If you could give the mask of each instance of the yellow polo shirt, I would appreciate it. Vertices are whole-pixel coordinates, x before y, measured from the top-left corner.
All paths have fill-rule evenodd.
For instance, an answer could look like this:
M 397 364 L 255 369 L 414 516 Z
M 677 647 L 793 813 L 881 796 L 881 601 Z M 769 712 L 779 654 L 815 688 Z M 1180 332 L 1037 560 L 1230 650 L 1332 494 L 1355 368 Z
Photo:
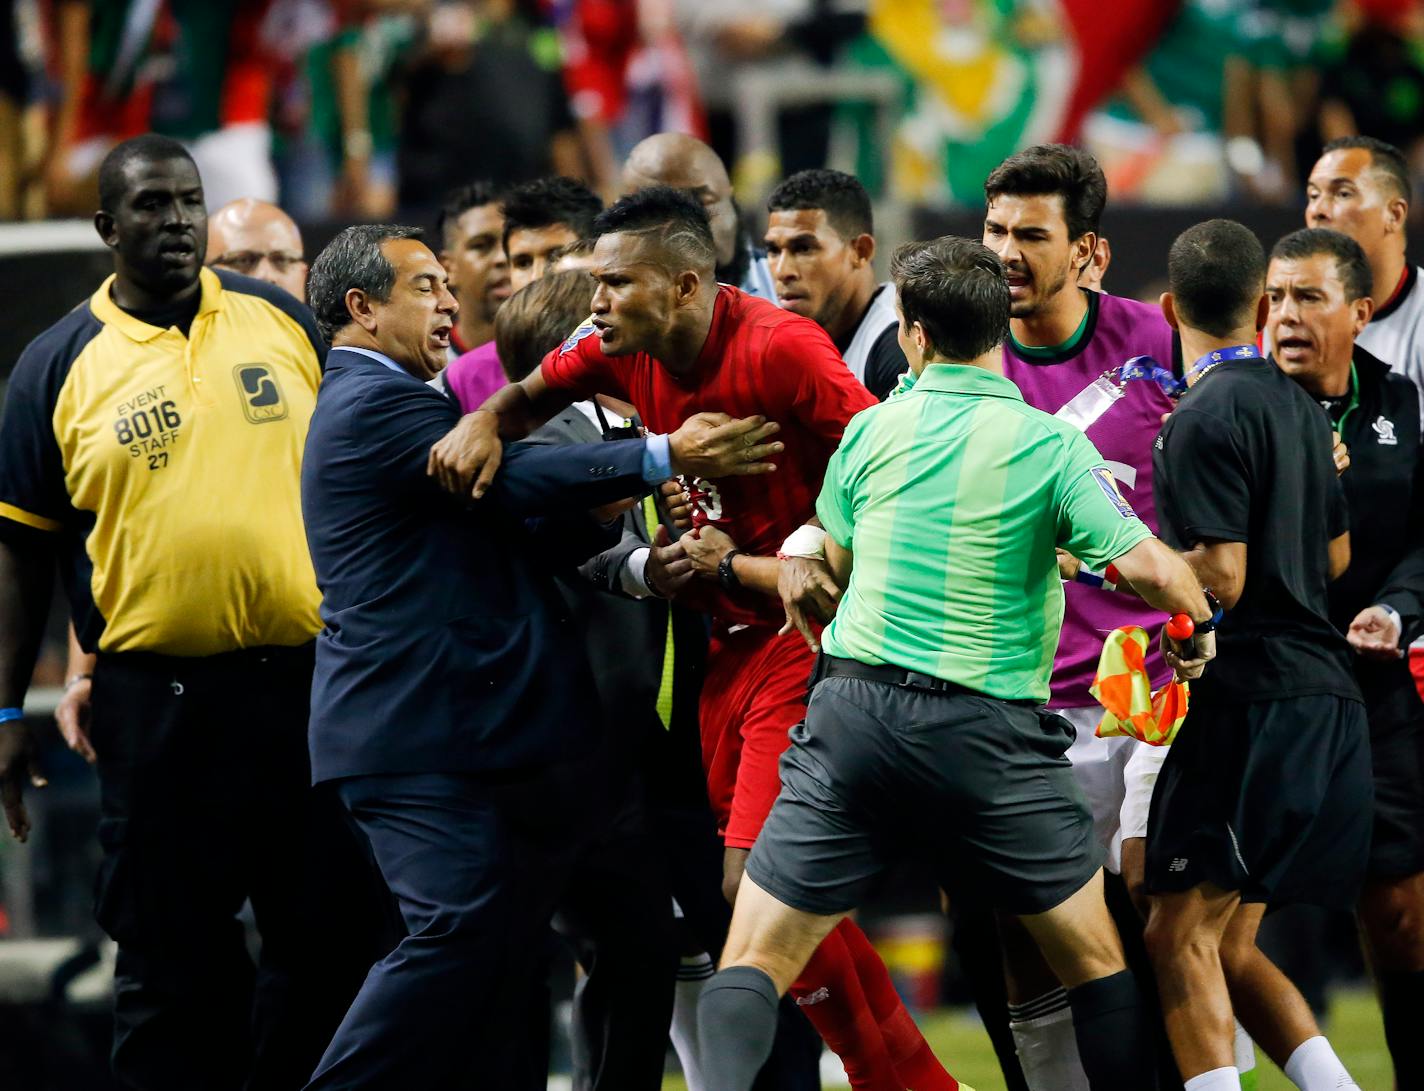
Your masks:
M 203 269 L 199 310 L 186 337 L 175 327 L 160 330 L 122 311 L 110 298 L 111 276 L 89 300 L 31 342 L 14 367 L 0 421 L 0 535 L 11 540 L 51 540 L 64 557 L 63 568 L 81 643 L 89 650 L 206 656 L 254 646 L 303 644 L 319 630 L 319 599 L 300 511 L 300 462 L 326 350 L 308 310 L 285 292 L 255 279 Z

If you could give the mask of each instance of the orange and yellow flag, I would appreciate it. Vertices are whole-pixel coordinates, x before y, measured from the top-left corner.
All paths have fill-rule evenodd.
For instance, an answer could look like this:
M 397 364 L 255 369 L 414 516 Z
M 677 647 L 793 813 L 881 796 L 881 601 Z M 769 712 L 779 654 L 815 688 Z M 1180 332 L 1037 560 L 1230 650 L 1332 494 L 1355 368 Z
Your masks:
M 1149 640 L 1145 630 L 1137 626 L 1122 626 L 1109 634 L 1100 657 L 1097 673 L 1090 692 L 1106 712 L 1096 730 L 1097 737 L 1128 736 L 1151 745 L 1167 745 L 1171 743 L 1187 714 L 1189 702 L 1188 683 L 1172 681 L 1152 693 L 1145 660 Z

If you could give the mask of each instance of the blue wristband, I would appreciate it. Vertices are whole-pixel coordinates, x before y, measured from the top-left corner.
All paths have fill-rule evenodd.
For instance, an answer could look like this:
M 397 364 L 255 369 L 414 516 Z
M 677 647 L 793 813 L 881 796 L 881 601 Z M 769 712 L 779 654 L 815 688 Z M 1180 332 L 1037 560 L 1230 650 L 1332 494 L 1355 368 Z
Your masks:
M 0 708 L 0 724 L 8 722 L 20 720 L 24 718 L 24 713 L 22 708 L 9 707 L 11 708 Z

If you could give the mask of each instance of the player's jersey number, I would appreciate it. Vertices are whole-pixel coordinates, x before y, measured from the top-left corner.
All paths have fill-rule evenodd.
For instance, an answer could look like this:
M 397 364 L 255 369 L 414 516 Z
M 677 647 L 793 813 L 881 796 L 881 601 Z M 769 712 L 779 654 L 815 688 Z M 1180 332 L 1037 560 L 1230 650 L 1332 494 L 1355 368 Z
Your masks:
M 689 479 L 684 475 L 680 480 L 689 496 L 693 509 L 693 521 L 696 526 L 708 522 L 715 522 L 723 518 L 722 496 L 715 483 L 700 477 Z

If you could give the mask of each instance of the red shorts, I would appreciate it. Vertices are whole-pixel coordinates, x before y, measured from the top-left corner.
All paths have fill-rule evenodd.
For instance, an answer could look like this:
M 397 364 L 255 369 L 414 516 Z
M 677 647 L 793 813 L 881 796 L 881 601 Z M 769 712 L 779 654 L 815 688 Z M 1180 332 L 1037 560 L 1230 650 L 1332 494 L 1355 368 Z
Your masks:
M 774 628 L 754 626 L 731 633 L 715 629 L 708 652 L 707 672 L 700 702 L 700 730 L 710 803 L 726 847 L 748 849 L 753 845 L 780 790 L 779 758 L 789 745 L 789 730 L 804 718 L 808 685 L 815 658 L 799 631 L 780 637 Z

